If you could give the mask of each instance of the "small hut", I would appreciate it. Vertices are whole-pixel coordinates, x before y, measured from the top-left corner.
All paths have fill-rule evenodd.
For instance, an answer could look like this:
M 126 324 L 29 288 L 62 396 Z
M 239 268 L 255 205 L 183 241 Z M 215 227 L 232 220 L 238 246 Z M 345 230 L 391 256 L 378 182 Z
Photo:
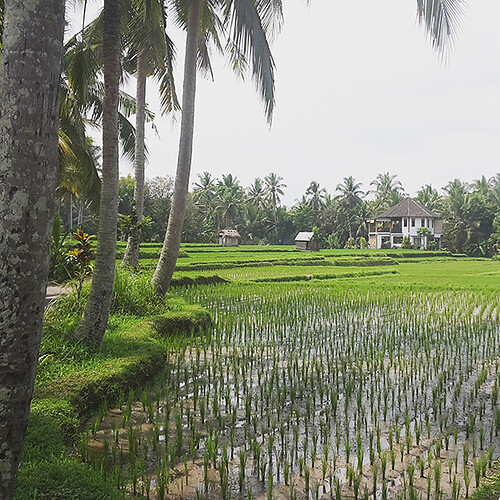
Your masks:
M 297 250 L 319 251 L 319 242 L 315 238 L 313 232 L 299 232 L 295 239 L 295 245 Z
M 218 237 L 219 243 L 220 245 L 230 247 L 239 245 L 239 241 L 241 238 L 240 234 L 236 230 L 232 229 L 227 229 L 219 232 Z

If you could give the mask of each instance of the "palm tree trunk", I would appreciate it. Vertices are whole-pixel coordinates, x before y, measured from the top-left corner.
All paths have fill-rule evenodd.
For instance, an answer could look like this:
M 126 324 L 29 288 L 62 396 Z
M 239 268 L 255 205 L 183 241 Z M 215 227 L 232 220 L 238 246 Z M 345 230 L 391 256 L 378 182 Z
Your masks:
M 186 49 L 184 69 L 183 95 L 180 140 L 177 169 L 172 204 L 164 243 L 158 264 L 151 283 L 159 294 L 165 294 L 169 287 L 175 268 L 179 250 L 187 201 L 192 155 L 194 124 L 198 38 L 201 11 L 200 0 L 191 0 L 189 6 L 186 41 Z
M 0 81 L 0 499 L 10 500 L 13 496 L 29 413 L 40 344 L 47 277 L 58 160 L 58 100 L 64 24 L 64 2 L 60 0 L 13 0 L 6 3 Z
M 120 0 L 105 0 L 104 7 L 103 54 L 104 74 L 103 129 L 102 177 L 97 249 L 94 272 L 91 289 L 84 313 L 74 333 L 75 337 L 81 339 L 88 345 L 99 346 L 102 340 L 108 321 L 112 298 L 115 269 L 117 232 L 119 161 L 118 140 L 118 114 L 120 71 Z
M 145 155 L 144 151 L 145 137 L 145 118 L 146 96 L 147 66 L 147 59 L 143 51 L 138 54 L 137 73 L 136 106 L 137 106 L 136 121 L 135 163 L 135 174 L 134 193 L 135 209 L 137 216 L 137 223 L 141 223 L 143 218 L 144 196 L 145 166 Z M 139 264 L 139 257 L 141 237 L 141 231 L 134 227 L 129 236 L 124 256 L 121 265 L 122 267 L 129 266 L 137 268 Z

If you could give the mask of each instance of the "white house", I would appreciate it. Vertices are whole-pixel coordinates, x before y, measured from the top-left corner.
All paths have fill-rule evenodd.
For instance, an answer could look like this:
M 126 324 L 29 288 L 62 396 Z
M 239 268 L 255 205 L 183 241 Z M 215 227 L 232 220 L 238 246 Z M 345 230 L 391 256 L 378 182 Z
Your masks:
M 409 197 L 402 201 L 377 217 L 366 220 L 368 224 L 370 248 L 386 248 L 401 247 L 405 236 L 408 236 L 413 247 L 419 249 L 427 249 L 430 242 L 435 240 L 437 248 L 441 248 L 441 243 L 443 223 L 442 219 L 436 214 L 418 202 Z M 427 228 L 428 237 L 422 234 L 425 231 L 419 231 L 420 228 Z

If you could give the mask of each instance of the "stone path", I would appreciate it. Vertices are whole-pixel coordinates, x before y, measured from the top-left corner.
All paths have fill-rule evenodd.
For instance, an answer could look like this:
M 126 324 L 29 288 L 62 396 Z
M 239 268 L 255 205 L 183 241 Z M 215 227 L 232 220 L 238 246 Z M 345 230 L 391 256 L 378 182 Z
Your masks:
M 59 297 L 64 296 L 70 293 L 70 290 L 66 287 L 61 286 L 57 285 L 48 285 L 46 291 L 45 303 L 44 306 L 47 307 L 51 302 Z

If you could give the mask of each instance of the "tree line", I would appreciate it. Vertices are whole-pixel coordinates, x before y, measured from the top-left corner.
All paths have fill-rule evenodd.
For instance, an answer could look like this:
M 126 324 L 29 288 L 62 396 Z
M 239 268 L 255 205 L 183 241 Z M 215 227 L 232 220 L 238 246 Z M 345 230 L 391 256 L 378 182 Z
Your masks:
M 251 73 L 263 102 L 267 121 L 271 120 L 274 107 L 274 63 L 269 44 L 270 37 L 279 31 L 283 18 L 281 0 L 105 0 L 102 13 L 73 37 L 63 49 L 65 0 L 0 0 L 1 61 L 0 96 L 0 348 L 0 499 L 12 499 L 27 421 L 40 344 L 56 186 L 78 184 L 82 193 L 98 194 L 93 201 L 98 213 L 98 243 L 91 289 L 83 315 L 73 335 L 94 349 L 98 349 L 107 326 L 114 282 L 119 200 L 119 141 L 135 161 L 134 209 L 138 224 L 142 224 L 143 206 L 142 191 L 146 150 L 143 129 L 149 111 L 145 108 L 146 80 L 150 75 L 159 81 L 163 113 L 181 109 L 178 162 L 164 244 L 152 285 L 159 294 L 166 293 L 175 267 L 187 208 L 192 151 L 197 72 L 212 72 L 210 54 L 214 51 L 223 53 L 236 71 Z M 442 53 L 453 42 L 464 6 L 463 0 L 417 0 L 417 13 L 435 48 Z M 184 75 L 181 99 L 177 99 L 172 69 L 175 63 L 175 49 L 166 29 L 172 20 L 185 31 Z M 125 94 L 120 88 L 127 72 L 137 78 L 136 98 Z M 88 126 L 101 127 L 103 148 L 98 152 L 88 137 Z M 130 233 L 127 250 L 132 266 L 137 258 L 138 244 L 136 231 Z M 135 114 L 135 127 L 126 119 Z
M 243 186 L 234 174 L 222 175 L 220 179 L 213 177 L 208 171 L 198 175 L 189 192 L 182 241 L 196 243 L 215 243 L 220 229 L 236 229 L 241 236 L 243 244 L 291 244 L 298 231 L 311 231 L 314 227 L 318 228 L 323 248 L 361 247 L 368 238 L 367 218 L 376 217 L 408 196 L 397 176 L 386 173 L 380 174 L 365 188 L 351 176 L 346 177 L 329 192 L 316 181 L 311 182 L 299 200 L 290 207 L 282 205 L 282 199 L 287 186 L 283 178 L 273 172 L 263 178 L 258 177 L 248 186 Z M 491 257 L 500 254 L 500 174 L 488 179 L 484 176 L 470 184 L 457 179 L 448 183 L 439 191 L 429 184 L 422 186 L 413 197 L 444 220 L 444 235 L 443 246 L 453 252 L 479 257 Z M 172 178 L 157 177 L 146 182 L 144 215 L 149 219 L 142 231 L 142 241 L 160 241 L 165 229 L 173 192 Z M 120 178 L 120 191 L 119 212 L 125 215 L 132 213 L 134 180 L 129 176 Z M 90 215 L 84 223 L 85 230 L 92 231 L 96 222 Z M 129 226 L 122 224 L 119 228 L 119 235 L 123 240 L 128 236 Z

